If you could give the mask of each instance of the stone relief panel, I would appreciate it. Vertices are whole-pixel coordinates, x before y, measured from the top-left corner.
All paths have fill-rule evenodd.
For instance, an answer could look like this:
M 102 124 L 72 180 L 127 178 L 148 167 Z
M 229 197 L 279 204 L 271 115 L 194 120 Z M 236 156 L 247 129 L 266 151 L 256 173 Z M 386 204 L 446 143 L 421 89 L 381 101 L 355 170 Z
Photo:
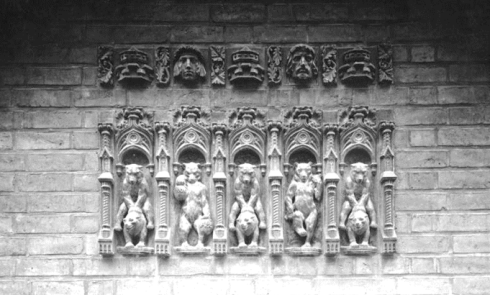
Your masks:
M 210 48 L 212 64 L 211 67 L 211 84 L 214 86 L 225 86 L 225 68 L 226 54 L 224 46 L 211 46 Z
M 371 51 L 362 47 L 363 46 L 359 46 L 344 53 L 342 59 L 343 63 L 338 70 L 339 76 L 342 82 L 347 85 L 367 85 L 372 83 L 375 79 L 375 75 L 376 71 L 375 66 L 371 62 Z
M 327 86 L 337 85 L 337 49 L 333 46 L 321 46 L 322 58 L 322 83 Z
M 114 84 L 114 48 L 111 46 L 99 46 L 97 51 L 98 59 L 98 63 L 97 76 L 99 84 L 104 87 L 112 87 Z
M 244 47 L 236 51 L 231 54 L 231 64 L 227 70 L 230 83 L 234 85 L 257 85 L 262 83 L 264 79 L 264 68 L 260 65 L 259 52 L 254 51 L 247 47 Z
M 170 83 L 170 49 L 167 47 L 157 47 L 155 51 L 155 68 L 156 84 L 159 86 L 168 86 Z
M 394 221 L 394 185 L 397 178 L 394 172 L 394 154 L 392 144 L 393 122 L 377 121 L 375 111 L 363 106 L 351 107 L 339 114 L 339 122 L 322 125 L 322 112 L 309 107 L 296 107 L 286 113 L 282 122 L 269 120 L 256 108 L 242 107 L 230 113 L 228 124 L 211 122 L 209 113 L 196 106 L 183 106 L 175 113 L 173 123 L 154 121 L 153 114 L 140 108 L 125 108 L 116 115 L 114 124 L 99 124 L 100 140 L 99 160 L 101 172 L 99 179 L 101 190 L 101 226 L 98 239 L 100 253 L 106 257 L 118 253 L 125 255 L 147 255 L 153 253 L 165 257 L 170 256 L 172 251 L 187 255 L 259 255 L 268 251 L 270 255 L 289 254 L 294 256 L 335 255 L 340 252 L 349 255 L 366 255 L 378 252 L 389 254 L 396 252 L 396 237 Z
M 318 70 L 315 59 L 316 59 L 316 53 L 313 47 L 305 44 L 299 44 L 292 47 L 289 52 L 287 58 L 286 69 L 286 73 L 289 78 L 298 84 L 306 84 L 310 82 L 315 79 L 318 75 Z
M 173 62 L 174 66 L 174 79 L 177 81 L 187 85 L 194 85 L 198 83 L 202 83 L 206 77 L 206 69 L 203 55 L 199 50 L 191 46 L 183 46 L 178 49 L 175 53 Z
M 281 65 L 282 63 L 282 51 L 280 47 L 278 46 L 271 46 L 267 48 L 267 56 L 268 60 L 267 63 L 268 67 L 267 71 L 268 79 L 268 84 L 271 85 L 277 85 L 281 83 L 283 74 L 282 73 Z
M 389 44 L 379 44 L 377 50 L 378 48 L 378 80 L 381 85 L 388 85 L 393 84 L 394 80 L 393 63 L 393 47 Z
M 119 83 L 126 86 L 138 86 L 136 87 L 146 86 L 152 82 L 154 77 L 153 69 L 149 64 L 149 58 L 147 53 L 143 51 L 139 50 L 132 46 L 130 49 L 120 52 L 119 57 L 119 64 L 116 68 L 116 75 Z

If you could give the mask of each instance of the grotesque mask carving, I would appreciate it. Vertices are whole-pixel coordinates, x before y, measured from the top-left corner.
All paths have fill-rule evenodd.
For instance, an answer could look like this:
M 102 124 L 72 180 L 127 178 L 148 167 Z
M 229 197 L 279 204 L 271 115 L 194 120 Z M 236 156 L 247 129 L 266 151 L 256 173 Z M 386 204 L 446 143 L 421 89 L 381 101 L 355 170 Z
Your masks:
M 185 83 L 189 83 L 193 84 L 204 80 L 206 75 L 204 64 L 204 60 L 202 55 L 197 49 L 190 47 L 183 47 L 176 51 L 174 62 L 174 77 L 179 80 Z
M 315 53 L 314 49 L 310 46 L 304 44 L 300 44 L 291 48 L 287 60 L 287 73 L 289 77 L 300 83 L 305 83 L 310 81 L 318 75 L 318 69 L 315 63 Z

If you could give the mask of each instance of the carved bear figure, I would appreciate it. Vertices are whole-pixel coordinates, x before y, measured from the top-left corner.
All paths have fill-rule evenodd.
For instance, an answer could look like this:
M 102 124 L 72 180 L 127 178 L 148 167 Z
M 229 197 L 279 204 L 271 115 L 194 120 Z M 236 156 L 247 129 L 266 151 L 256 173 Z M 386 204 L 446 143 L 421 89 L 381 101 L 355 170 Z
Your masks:
M 207 189 L 205 185 L 199 181 L 201 177 L 201 171 L 198 163 L 191 162 L 184 164 L 184 173 L 176 178 L 174 193 L 174 197 L 179 201 L 183 202 L 182 211 L 179 226 L 179 234 L 183 247 L 189 247 L 188 240 L 188 236 L 192 228 L 194 228 L 198 235 L 198 240 L 197 247 L 204 247 L 203 241 L 206 236 L 212 233 L 213 229 L 213 222 L 210 215 L 210 210 L 207 198 Z
M 368 178 L 368 165 L 360 162 L 351 165 L 351 169 L 345 181 L 345 190 L 346 198 L 342 206 L 342 209 L 340 215 L 340 221 L 339 228 L 346 230 L 346 219 L 355 212 L 358 216 L 360 215 L 359 211 L 361 211 L 365 214 L 370 227 L 373 228 L 377 228 L 376 215 L 373 204 L 370 198 L 370 181 Z M 349 237 L 350 243 L 355 243 L 355 239 L 353 240 Z M 369 236 L 368 232 L 367 236 Z
M 230 213 L 230 219 L 229 228 L 232 232 L 236 230 L 235 223 L 237 216 L 245 205 L 247 205 L 254 209 L 254 211 L 257 216 L 259 224 L 259 229 L 266 229 L 265 213 L 260 198 L 260 189 L 258 181 L 255 176 L 255 166 L 248 163 L 243 164 L 239 165 L 238 174 L 234 186 L 235 196 L 235 200 Z
M 149 200 L 149 187 L 142 171 L 141 170 L 142 166 L 135 164 L 130 164 L 125 166 L 125 177 L 123 181 L 122 193 L 123 203 L 121 204 L 116 217 L 116 223 L 114 227 L 115 231 L 122 231 L 121 224 L 128 211 L 129 206 L 135 205 L 141 208 L 146 219 L 144 224 L 147 224 L 147 229 L 154 229 L 154 216 L 152 206 Z
M 144 247 L 145 245 L 144 241 L 145 241 L 147 234 L 147 224 L 146 219 L 141 208 L 135 205 L 130 205 L 128 212 L 126 216 L 123 220 L 124 226 L 124 231 L 123 231 L 126 244 L 125 247 L 132 247 L 136 243 L 136 247 Z
M 249 247 L 257 247 L 258 243 L 259 233 L 258 220 L 253 208 L 248 205 L 243 206 L 239 215 L 236 221 L 237 232 L 237 236 L 239 244 L 238 247 L 246 247 L 245 238 L 252 236 L 251 243 L 250 241 Z
M 292 225 L 295 232 L 302 237 L 306 237 L 303 247 L 311 247 L 311 242 L 316 226 L 318 214 L 314 200 L 320 201 L 321 197 L 322 181 L 318 175 L 312 175 L 312 162 L 308 163 L 295 163 L 295 174 L 287 192 L 287 197 L 285 201 L 286 209 L 286 220 L 292 221 Z
M 358 245 L 357 240 L 362 240 L 362 245 L 368 245 L 370 235 L 369 218 L 365 211 L 363 207 L 355 207 L 349 216 L 347 224 L 347 230 L 350 246 L 354 246 Z

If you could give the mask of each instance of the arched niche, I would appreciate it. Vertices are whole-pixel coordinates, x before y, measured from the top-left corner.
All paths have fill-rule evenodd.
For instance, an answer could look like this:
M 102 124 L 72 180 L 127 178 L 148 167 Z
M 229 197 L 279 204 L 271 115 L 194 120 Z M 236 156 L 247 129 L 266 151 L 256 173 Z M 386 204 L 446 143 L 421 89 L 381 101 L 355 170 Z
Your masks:
M 370 153 L 365 149 L 359 147 L 349 150 L 345 155 L 344 160 L 345 164 L 349 165 L 351 164 L 360 162 L 369 165 L 373 162 L 373 160 Z
M 311 163 L 316 165 L 317 161 L 316 157 L 313 152 L 306 148 L 302 148 L 294 151 L 290 154 L 289 159 L 289 164 L 294 166 L 295 163 L 306 163 L 311 162 Z
M 179 155 L 178 156 L 178 162 L 183 163 L 195 162 L 196 163 L 204 164 L 206 163 L 206 159 L 203 153 L 198 149 L 194 147 L 190 147 L 181 151 Z
M 239 165 L 245 163 L 254 164 L 252 165 L 257 165 L 257 166 L 261 164 L 261 159 L 260 157 L 254 150 L 250 149 L 242 149 L 236 153 L 233 159 L 235 165 Z
M 147 166 L 150 162 L 146 154 L 140 150 L 138 149 L 127 149 L 121 156 L 121 161 L 123 165 L 136 164 L 143 166 Z

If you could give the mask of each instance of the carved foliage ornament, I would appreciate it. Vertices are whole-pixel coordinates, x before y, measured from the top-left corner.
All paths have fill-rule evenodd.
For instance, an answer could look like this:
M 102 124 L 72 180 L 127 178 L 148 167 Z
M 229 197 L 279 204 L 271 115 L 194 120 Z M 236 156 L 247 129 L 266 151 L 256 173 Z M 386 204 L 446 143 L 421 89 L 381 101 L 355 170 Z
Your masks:
M 98 70 L 97 75 L 100 86 L 106 86 L 110 87 L 114 85 L 114 51 L 113 47 L 109 46 L 98 46 Z
M 322 56 L 322 81 L 324 85 L 336 85 L 337 69 L 337 51 L 334 47 L 330 46 L 321 46 Z
M 267 50 L 268 64 L 268 68 L 267 72 L 268 76 L 268 84 L 271 85 L 276 85 L 281 83 L 282 79 L 282 72 L 281 68 L 282 58 L 282 51 L 280 47 L 276 46 L 270 46 Z
M 158 47 L 155 52 L 155 63 L 156 81 L 157 85 L 165 86 L 169 85 L 170 81 L 170 49 L 167 47 Z
M 212 46 L 210 47 L 212 63 L 211 80 L 211 84 L 213 85 L 222 86 L 220 85 L 225 85 L 225 51 L 224 47 L 220 46 Z
M 391 44 L 382 44 L 378 46 L 378 69 L 379 67 L 378 76 L 378 80 L 380 84 L 392 84 L 394 80 L 393 73 L 393 50 Z

